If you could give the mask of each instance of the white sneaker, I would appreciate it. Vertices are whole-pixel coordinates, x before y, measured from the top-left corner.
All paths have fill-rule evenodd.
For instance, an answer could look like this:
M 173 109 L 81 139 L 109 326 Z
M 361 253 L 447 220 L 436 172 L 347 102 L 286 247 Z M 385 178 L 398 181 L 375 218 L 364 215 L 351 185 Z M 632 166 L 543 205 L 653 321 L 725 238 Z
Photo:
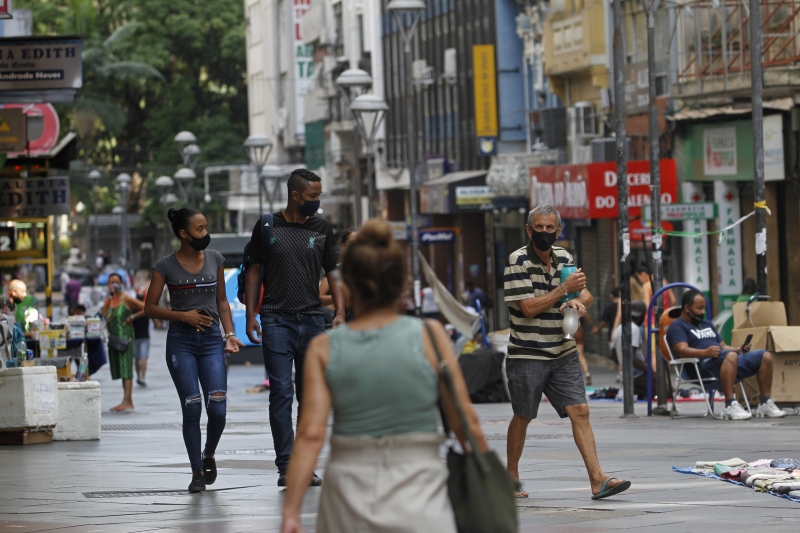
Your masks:
M 780 418 L 786 416 L 786 412 L 782 411 L 777 407 L 772 399 L 770 399 L 765 403 L 758 406 L 756 413 L 756 417 Z
M 740 420 L 748 420 L 753 416 L 748 412 L 735 400 L 731 403 L 731 406 L 724 408 L 721 415 L 723 419 Z

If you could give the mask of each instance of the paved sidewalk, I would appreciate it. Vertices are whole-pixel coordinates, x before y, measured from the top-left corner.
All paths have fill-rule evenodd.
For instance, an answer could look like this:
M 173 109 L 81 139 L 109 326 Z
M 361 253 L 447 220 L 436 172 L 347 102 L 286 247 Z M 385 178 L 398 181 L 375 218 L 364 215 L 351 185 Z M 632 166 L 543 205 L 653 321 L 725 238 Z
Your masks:
M 21 533 L 50 531 L 91 533 L 142 532 L 151 531 L 222 532 L 279 531 L 282 495 L 276 484 L 277 474 L 267 419 L 267 394 L 245 394 L 245 389 L 263 380 L 262 367 L 232 367 L 229 380 L 228 426 L 218 449 L 219 479 L 205 494 L 191 495 L 185 491 L 191 478 L 181 435 L 179 401 L 164 363 L 164 332 L 154 332 L 147 389 L 134 388 L 135 412 L 118 414 L 107 411 L 121 399 L 121 382 L 112 382 L 106 367 L 95 376 L 102 383 L 104 432 L 99 442 L 64 442 L 22 447 L 0 446 L 0 531 Z M 530 425 L 522 466 L 523 480 L 531 498 L 519 501 L 521 531 L 571 533 L 636 529 L 656 532 L 777 531 L 796 532 L 800 526 L 800 504 L 709 479 L 672 473 L 671 466 L 689 466 L 700 459 L 800 457 L 800 417 L 742 422 L 659 418 L 620 419 L 621 403 L 592 402 L 592 418 L 603 468 L 609 474 L 631 478 L 635 483 L 628 493 L 610 500 L 592 502 L 584 467 L 571 436 L 570 422 L 559 420 L 550 406 L 543 404 L 541 418 Z M 485 433 L 501 458 L 505 459 L 505 433 L 512 413 L 509 404 L 478 405 Z M 309 489 L 303 517 L 308 532 L 313 532 L 319 489 Z M 593 368 L 596 386 L 614 386 L 614 373 Z M 324 457 L 320 460 L 319 471 L 324 477 Z M 637 411 L 644 414 L 645 404 L 637 404 Z

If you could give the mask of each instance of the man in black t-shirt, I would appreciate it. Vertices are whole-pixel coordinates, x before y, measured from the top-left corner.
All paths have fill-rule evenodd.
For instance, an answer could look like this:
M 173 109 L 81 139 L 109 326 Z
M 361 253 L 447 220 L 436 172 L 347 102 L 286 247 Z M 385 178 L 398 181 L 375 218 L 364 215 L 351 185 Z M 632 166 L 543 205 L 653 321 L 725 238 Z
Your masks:
M 288 180 L 289 199 L 285 211 L 273 214 L 272 238 L 264 267 L 264 279 L 259 281 L 262 260 L 261 219 L 257 222 L 252 235 L 248 254 L 251 265 L 246 274 L 247 334 L 252 343 L 262 344 L 265 364 L 270 383 L 269 415 L 279 473 L 278 486 L 285 486 L 287 469 L 294 442 L 294 434 L 291 416 L 293 395 L 292 368 L 294 363 L 298 404 L 302 402 L 303 368 L 306 349 L 312 338 L 324 332 L 325 324 L 319 293 L 319 272 L 324 271 L 328 279 L 336 311 L 333 321 L 334 328 L 345 322 L 344 298 L 332 272 L 337 268 L 338 247 L 331 228 L 327 221 L 315 215 L 319 208 L 322 188 L 320 177 L 305 169 L 296 169 Z M 264 299 L 260 306 L 249 303 L 258 301 L 260 282 L 264 283 Z M 311 485 L 319 485 L 321 481 L 315 474 Z M 256 319 L 258 312 L 261 316 L 261 326 Z

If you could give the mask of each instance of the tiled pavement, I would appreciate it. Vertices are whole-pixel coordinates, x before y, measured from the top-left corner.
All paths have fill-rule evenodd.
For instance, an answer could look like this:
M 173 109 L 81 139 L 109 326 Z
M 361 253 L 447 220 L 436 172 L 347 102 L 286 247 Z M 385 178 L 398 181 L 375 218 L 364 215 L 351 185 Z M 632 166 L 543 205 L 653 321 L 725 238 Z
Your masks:
M 228 425 L 218 450 L 219 480 L 208 492 L 191 496 L 185 490 L 191 478 L 180 432 L 179 402 L 163 361 L 165 333 L 154 332 L 148 389 L 134 389 L 135 412 L 118 414 L 107 411 L 121 399 L 120 382 L 112 382 L 106 368 L 95 376 L 102 384 L 104 432 L 99 442 L 63 442 L 22 447 L 0 446 L 0 532 L 59 532 L 102 533 L 160 531 L 207 532 L 279 531 L 282 494 L 276 485 L 277 476 L 266 412 L 267 394 L 245 394 L 245 389 L 263 379 L 263 369 L 257 366 L 236 366 L 230 370 Z M 630 530 L 685 532 L 747 531 L 758 530 L 797 532 L 800 527 L 800 504 L 709 479 L 672 473 L 671 465 L 689 466 L 697 459 L 800 457 L 800 419 L 793 416 L 780 420 L 755 420 L 744 422 L 658 418 L 620 419 L 621 403 L 592 402 L 592 418 L 602 464 L 608 474 L 631 478 L 635 485 L 624 495 L 605 501 L 591 501 L 585 470 L 571 436 L 569 422 L 558 419 L 551 407 L 543 405 L 541 418 L 530 425 L 521 473 L 530 497 L 519 501 L 520 531 L 566 533 Z M 512 412 L 507 404 L 477 406 L 485 432 L 502 459 L 505 455 L 505 432 Z M 309 489 L 303 517 L 308 532 L 313 532 L 319 489 Z M 612 385 L 614 375 L 595 369 L 595 383 Z M 324 477 L 325 450 L 318 469 Z M 646 407 L 637 403 L 637 410 L 641 415 Z

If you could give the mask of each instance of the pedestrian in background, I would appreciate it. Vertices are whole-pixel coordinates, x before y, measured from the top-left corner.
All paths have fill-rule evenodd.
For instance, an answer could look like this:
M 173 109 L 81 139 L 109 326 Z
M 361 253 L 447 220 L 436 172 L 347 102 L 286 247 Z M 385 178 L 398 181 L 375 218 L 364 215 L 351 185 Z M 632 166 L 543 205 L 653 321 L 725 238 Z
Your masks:
M 206 218 L 195 210 L 183 208 L 179 210 L 169 209 L 168 216 L 174 233 L 181 243 L 178 251 L 160 259 L 153 267 L 151 282 L 146 298 L 145 309 L 147 316 L 170 322 L 166 347 L 167 365 L 178 394 L 183 414 L 183 436 L 192 469 L 192 479 L 188 491 L 193 492 L 205 491 L 206 485 L 213 484 L 218 476 L 214 455 L 226 423 L 227 379 L 225 353 L 237 353 L 243 345 L 235 336 L 230 306 L 226 296 L 224 272 L 224 257 L 218 252 L 207 248 L 210 242 Z M 206 443 L 202 452 L 200 420 L 204 404 L 208 418 Z M 170 292 L 171 310 L 157 306 L 166 285 Z M 220 321 L 224 329 L 224 336 L 220 328 Z
M 261 344 L 270 385 L 269 402 L 269 418 L 276 454 L 275 463 L 278 469 L 278 486 L 285 486 L 287 469 L 294 442 L 294 432 L 292 418 L 292 402 L 296 387 L 298 404 L 302 407 L 303 393 L 303 375 L 306 350 L 311 339 L 326 331 L 319 291 L 320 272 L 324 271 L 328 279 L 336 311 L 331 325 L 335 327 L 345 322 L 344 299 L 338 286 L 334 281 L 334 271 L 337 267 L 338 247 L 329 222 L 315 215 L 319 208 L 322 189 L 320 177 L 306 169 L 296 169 L 287 182 L 289 199 L 285 211 L 273 214 L 272 240 L 265 263 L 261 240 L 262 222 L 260 217 L 254 228 L 248 249 L 250 264 L 246 277 L 246 293 L 247 335 L 253 344 Z M 264 296 L 259 309 L 259 288 L 263 282 Z M 314 475 L 312 483 L 318 486 L 322 481 Z M 264 278 L 259 280 L 262 263 L 264 263 Z M 292 371 L 293 364 L 295 369 L 295 381 L 293 386 Z M 260 311 L 261 325 L 255 318 Z
M 135 366 L 137 378 L 137 384 L 142 387 L 147 387 L 146 381 L 147 363 L 149 358 L 150 344 L 150 338 L 149 331 L 150 319 L 145 315 L 144 308 L 133 315 L 134 340 L 135 352 Z M 139 289 L 136 293 L 137 300 L 144 302 L 146 298 L 146 290 Z
M 133 410 L 132 393 L 134 354 L 134 334 L 132 322 L 133 313 L 143 310 L 143 303 L 125 294 L 122 277 L 115 273 L 109 276 L 108 281 L 109 295 L 104 302 L 103 313 L 109 335 L 108 345 L 111 374 L 113 380 L 122 379 L 124 394 L 123 401 L 110 410 L 114 411 Z
M 439 376 L 439 366 L 433 343 L 438 345 L 453 376 L 456 393 L 481 451 L 488 449 L 447 333 L 439 321 L 428 321 L 435 338 L 430 339 L 421 320 L 397 313 L 406 280 L 405 253 L 392 237 L 391 227 L 385 220 L 370 219 L 343 252 L 341 274 L 351 296 L 355 318 L 351 322 L 313 340 L 309 347 L 304 375 L 305 392 L 296 445 L 289 466 L 288 487 L 284 504 L 282 533 L 299 533 L 301 504 L 320 451 L 326 439 L 328 416 L 333 407 L 331 451 L 320 501 L 316 532 L 321 533 L 366 531 L 379 533 L 456 532 L 454 518 L 447 492 L 447 470 L 438 452 L 444 436 L 437 431 L 440 400 L 448 424 L 464 444 L 465 435 L 449 395 Z

